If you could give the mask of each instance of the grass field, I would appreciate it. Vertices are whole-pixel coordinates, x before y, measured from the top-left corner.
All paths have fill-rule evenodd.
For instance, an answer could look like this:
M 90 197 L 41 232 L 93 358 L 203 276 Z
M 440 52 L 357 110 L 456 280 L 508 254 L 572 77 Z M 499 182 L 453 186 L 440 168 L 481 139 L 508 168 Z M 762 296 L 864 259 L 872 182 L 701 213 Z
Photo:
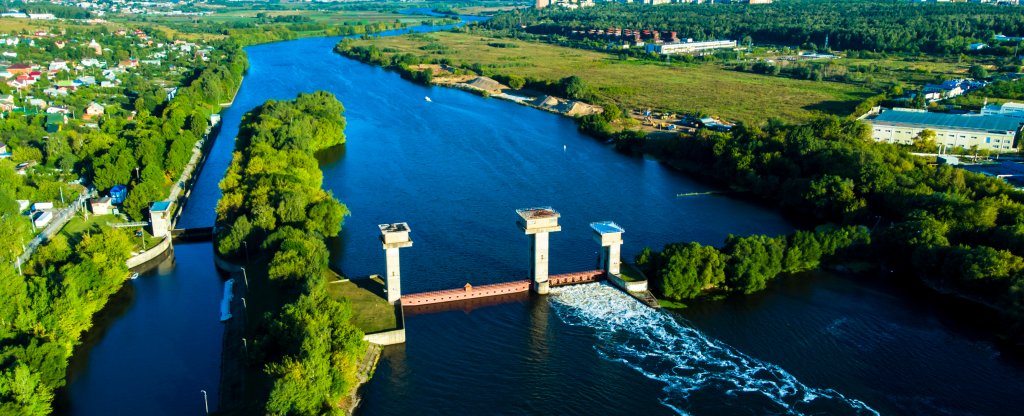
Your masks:
M 968 77 L 968 73 L 971 63 L 966 62 L 960 63 L 935 59 L 911 57 L 905 58 L 865 59 L 842 58 L 831 62 L 843 66 L 873 67 L 875 71 L 865 73 L 877 81 L 895 83 L 903 83 L 915 85 L 935 82 L 939 80 Z
M 389 304 L 383 296 L 383 282 L 379 279 L 363 279 L 352 281 L 339 281 L 340 277 L 332 272 L 328 275 L 327 293 L 335 299 L 349 299 L 353 312 L 353 323 L 367 334 L 397 328 L 397 317 L 394 305 Z
M 555 80 L 572 75 L 580 76 L 591 87 L 599 98 L 613 101 L 625 108 L 647 108 L 676 112 L 700 112 L 733 121 L 760 122 L 774 116 L 789 121 L 804 121 L 819 113 L 848 115 L 860 101 L 873 94 L 865 88 L 840 83 L 807 81 L 738 72 L 713 64 L 673 65 L 630 60 L 624 61 L 603 53 L 537 43 L 485 37 L 472 34 L 444 32 L 425 35 L 410 35 L 357 41 L 357 44 L 375 44 L 379 47 L 436 59 L 447 58 L 455 65 L 481 63 L 491 73 Z M 502 48 L 489 46 L 493 41 L 516 46 Z M 425 50 L 421 48 L 434 43 L 435 49 Z
M 69 242 L 73 245 L 80 241 L 84 233 L 100 233 L 102 229 L 109 228 L 108 223 L 113 223 L 124 222 L 125 220 L 114 215 L 89 215 L 88 220 L 83 220 L 82 215 L 77 215 L 67 222 L 60 232 L 67 237 Z M 151 248 L 160 242 L 163 238 L 154 237 L 146 230 L 140 227 L 127 229 L 133 235 L 134 251 L 143 251 L 143 239 L 145 239 L 145 248 Z M 140 229 L 143 233 L 143 237 L 134 237 L 134 233 Z
M 647 280 L 643 273 L 638 269 L 631 263 L 627 262 L 622 262 L 620 268 L 620 275 L 623 280 L 627 282 L 633 282 Z

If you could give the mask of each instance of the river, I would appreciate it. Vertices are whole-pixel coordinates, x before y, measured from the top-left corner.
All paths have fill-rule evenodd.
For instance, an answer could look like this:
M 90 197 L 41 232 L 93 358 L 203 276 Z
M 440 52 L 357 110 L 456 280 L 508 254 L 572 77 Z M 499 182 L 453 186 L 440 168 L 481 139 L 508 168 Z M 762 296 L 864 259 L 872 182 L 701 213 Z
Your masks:
M 653 312 L 601 284 L 572 287 L 546 298 L 525 298 L 502 304 L 407 316 L 407 344 L 386 348 L 374 378 L 366 385 L 361 414 L 763 414 L 768 413 L 885 414 L 1005 414 L 1023 405 L 1024 366 L 1001 355 L 988 338 L 963 327 L 929 305 L 905 302 L 892 289 L 832 276 L 796 277 L 755 296 L 697 305 L 679 313 Z M 217 184 L 229 162 L 241 115 L 268 99 L 291 99 L 298 93 L 323 89 L 336 94 L 346 107 L 348 144 L 324 156 L 324 185 L 351 209 L 340 237 L 332 243 L 335 265 L 353 277 L 383 272 L 384 262 L 375 224 L 407 220 L 415 245 L 402 251 L 403 289 L 407 293 L 526 278 L 529 240 L 515 226 L 515 208 L 549 204 L 561 212 L 562 231 L 551 236 L 551 270 L 556 273 L 595 268 L 597 247 L 586 224 L 611 219 L 626 228 L 624 254 L 628 259 L 644 248 L 687 239 L 717 245 L 729 234 L 784 233 L 794 228 L 774 210 L 726 196 L 677 197 L 684 193 L 715 190 L 650 160 L 626 157 L 578 132 L 570 119 L 496 99 L 486 99 L 461 91 L 413 84 L 390 72 L 338 56 L 331 51 L 338 38 L 315 38 L 248 47 L 250 69 L 233 106 L 223 112 L 223 124 L 180 226 L 211 226 L 219 193 Z M 207 391 L 215 408 L 221 332 L 217 311 L 221 278 L 213 268 L 209 243 L 178 246 L 175 265 L 132 282 L 134 293 L 122 315 L 112 321 L 74 370 L 68 391 L 70 414 L 202 414 L 201 388 Z

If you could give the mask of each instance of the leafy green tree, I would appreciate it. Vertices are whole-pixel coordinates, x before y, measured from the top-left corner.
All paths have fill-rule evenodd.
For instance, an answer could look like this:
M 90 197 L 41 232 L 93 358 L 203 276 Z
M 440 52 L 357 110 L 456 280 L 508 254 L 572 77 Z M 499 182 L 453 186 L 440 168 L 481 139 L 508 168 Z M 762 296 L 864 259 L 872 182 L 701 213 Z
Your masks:
M 51 389 L 40 381 L 39 374 L 35 373 L 27 366 L 23 364 L 18 364 L 11 369 L 3 372 L 0 376 L 0 399 L 0 414 L 4 415 L 35 416 L 42 416 L 49 415 L 52 410 L 50 404 L 53 398 L 53 393 Z
M 989 77 L 989 73 L 987 69 L 983 66 L 979 64 L 974 64 L 970 66 L 969 71 L 970 77 L 976 79 L 986 79 Z
M 559 84 L 561 89 L 568 98 L 576 100 L 583 100 L 589 97 L 590 92 L 588 87 L 582 79 L 576 76 L 570 76 L 560 80 Z
M 726 265 L 726 281 L 731 287 L 746 293 L 752 293 L 764 289 L 769 281 L 775 278 L 782 270 L 782 263 L 786 244 L 779 239 L 760 236 L 738 237 L 730 236 L 726 242 L 725 252 L 729 253 L 728 261 Z
M 706 290 L 715 288 L 725 282 L 725 269 L 726 261 L 725 256 L 713 247 L 703 246 L 693 242 L 683 245 L 668 245 L 662 255 L 667 257 L 666 266 L 661 269 L 659 279 L 662 292 L 668 298 L 678 300 L 694 298 Z

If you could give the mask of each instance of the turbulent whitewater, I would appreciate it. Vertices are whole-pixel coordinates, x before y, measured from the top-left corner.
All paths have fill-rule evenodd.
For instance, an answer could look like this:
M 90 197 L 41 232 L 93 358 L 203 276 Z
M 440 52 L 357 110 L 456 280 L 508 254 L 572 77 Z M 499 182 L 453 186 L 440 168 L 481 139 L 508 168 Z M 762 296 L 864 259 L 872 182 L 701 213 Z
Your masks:
M 558 316 L 568 324 L 593 328 L 597 339 L 596 350 L 603 358 L 624 363 L 650 378 L 666 383 L 662 403 L 679 413 L 718 414 L 830 414 L 873 415 L 879 414 L 860 401 L 848 398 L 833 390 L 808 387 L 780 367 L 748 356 L 719 341 L 711 339 L 671 314 L 651 309 L 603 282 L 552 289 L 551 301 Z

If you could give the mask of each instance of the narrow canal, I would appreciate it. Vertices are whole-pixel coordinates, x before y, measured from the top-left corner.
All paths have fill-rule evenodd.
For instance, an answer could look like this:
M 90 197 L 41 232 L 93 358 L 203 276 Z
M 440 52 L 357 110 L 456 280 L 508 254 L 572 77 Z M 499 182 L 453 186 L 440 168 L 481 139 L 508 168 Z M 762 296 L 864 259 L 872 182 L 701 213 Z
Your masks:
M 553 297 L 407 317 L 408 344 L 387 348 L 374 378 L 366 387 L 361 413 L 369 415 L 432 414 L 762 414 L 766 413 L 889 414 L 1004 414 L 1023 405 L 1024 367 L 1002 356 L 984 336 L 971 333 L 935 309 L 899 300 L 891 290 L 842 278 L 821 276 L 797 278 L 757 296 L 703 305 L 673 315 L 632 308 L 627 300 L 598 286 L 579 287 Z M 377 237 L 376 223 L 409 221 L 416 246 L 402 252 L 403 290 L 414 292 L 525 278 L 528 261 L 528 241 L 514 225 L 514 208 L 548 204 L 561 211 L 563 231 L 552 235 L 552 273 L 595 268 L 597 248 L 586 229 L 589 221 L 614 220 L 626 228 L 624 254 L 628 259 L 644 247 L 686 240 L 718 245 L 728 234 L 785 233 L 793 227 L 773 210 L 724 196 L 677 197 L 711 188 L 648 160 L 625 157 L 577 132 L 571 120 L 504 101 L 483 98 L 460 91 L 412 84 L 395 74 L 338 56 L 331 51 L 338 38 L 318 38 L 247 47 L 251 68 L 233 107 L 223 113 L 224 125 L 182 221 L 183 226 L 211 225 L 219 192 L 216 186 L 229 161 L 241 115 L 268 99 L 290 99 L 298 93 L 323 89 L 336 94 L 346 107 L 348 142 L 344 149 L 324 157 L 325 185 L 353 211 L 334 247 L 336 265 L 353 278 L 381 272 L 384 260 Z M 212 266 L 210 244 L 179 246 L 174 267 L 136 281 L 130 305 L 83 358 L 69 389 L 71 414 L 199 414 L 202 410 L 200 389 L 208 390 L 214 407 L 221 331 L 216 319 L 221 280 Z

